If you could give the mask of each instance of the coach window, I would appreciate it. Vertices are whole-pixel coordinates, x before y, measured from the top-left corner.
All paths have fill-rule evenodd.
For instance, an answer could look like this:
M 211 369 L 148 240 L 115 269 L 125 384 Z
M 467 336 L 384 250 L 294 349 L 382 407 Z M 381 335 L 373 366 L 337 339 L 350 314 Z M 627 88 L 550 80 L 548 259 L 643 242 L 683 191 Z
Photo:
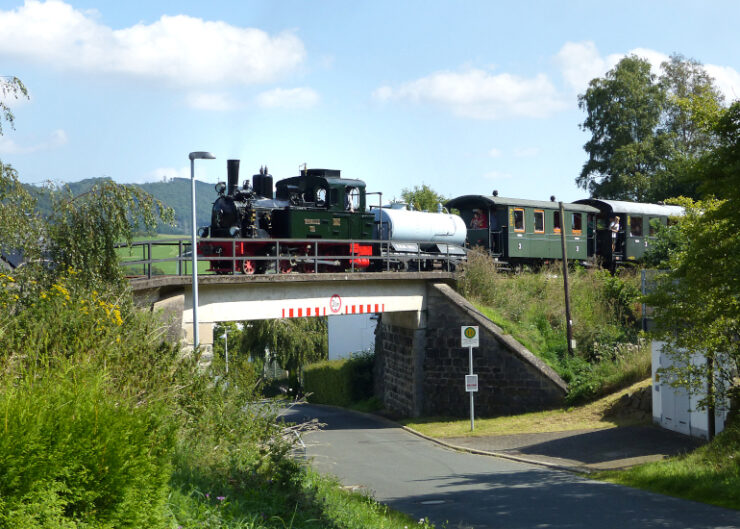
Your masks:
M 534 210 L 534 233 L 545 233 L 544 211 L 542 210 Z
M 571 228 L 572 233 L 577 235 L 582 233 L 582 215 L 579 213 L 572 213 L 571 220 L 572 220 L 571 224 L 572 230 Z
M 556 233 L 560 233 L 560 212 L 558 211 L 554 211 L 553 214 L 553 231 Z
M 634 217 L 634 216 L 630 218 L 630 232 L 631 236 L 642 236 L 643 230 L 643 221 L 642 217 Z
M 520 208 L 516 208 L 513 210 L 514 220 L 514 232 L 524 232 L 525 230 L 524 210 Z
M 659 218 L 654 217 L 650 217 L 649 220 L 649 236 L 655 236 L 656 232 L 656 225 L 658 221 L 659 223 Z

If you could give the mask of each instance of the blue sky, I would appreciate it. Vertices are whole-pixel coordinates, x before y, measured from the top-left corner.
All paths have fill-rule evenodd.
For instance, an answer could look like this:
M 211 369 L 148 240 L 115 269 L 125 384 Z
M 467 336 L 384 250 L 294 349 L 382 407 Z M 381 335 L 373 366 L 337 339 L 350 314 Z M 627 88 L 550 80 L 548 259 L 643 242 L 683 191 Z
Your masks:
M 188 152 L 209 149 L 218 160 L 197 162 L 197 179 L 212 182 L 225 179 L 226 159 L 241 158 L 243 179 L 266 164 L 277 179 L 296 175 L 300 164 L 343 170 L 342 176 L 365 179 L 369 190 L 382 191 L 387 198 L 399 196 L 402 189 L 425 183 L 448 197 L 499 190 L 501 196 L 572 200 L 586 196 L 573 182 L 586 158 L 582 146 L 588 136 L 577 127 L 585 115 L 577 108 L 577 94 L 584 92 L 589 79 L 602 75 L 628 52 L 647 57 L 658 71 L 660 62 L 674 51 L 703 62 L 729 100 L 740 98 L 740 39 L 735 25 L 740 18 L 740 2 L 682 1 L 565 2 L 545 1 L 292 1 L 174 2 L 0 1 L 0 75 L 17 75 L 28 86 L 31 101 L 12 102 L 17 126 L 0 138 L 0 159 L 15 166 L 24 182 L 70 181 L 107 175 L 120 182 L 142 182 L 189 175 Z

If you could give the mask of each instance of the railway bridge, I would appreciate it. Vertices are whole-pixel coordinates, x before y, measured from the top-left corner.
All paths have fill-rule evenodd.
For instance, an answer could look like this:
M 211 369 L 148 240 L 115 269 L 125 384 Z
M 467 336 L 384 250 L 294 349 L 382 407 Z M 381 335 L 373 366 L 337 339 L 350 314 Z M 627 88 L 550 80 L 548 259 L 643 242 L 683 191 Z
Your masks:
M 480 331 L 480 347 L 474 350 L 474 370 L 479 376 L 479 391 L 476 397 L 476 410 L 480 416 L 540 410 L 562 403 L 567 386 L 552 369 L 493 323 L 453 289 L 454 275 L 448 272 L 429 272 L 402 272 L 199 276 L 199 334 L 202 345 L 212 344 L 212 329 L 216 322 L 374 313 L 379 315 L 376 340 L 375 392 L 387 408 L 403 416 L 434 415 L 467 416 L 469 400 L 464 390 L 464 376 L 468 371 L 468 351 L 460 347 L 460 326 L 478 324 Z M 192 279 L 186 276 L 161 276 L 152 278 L 132 279 L 131 283 L 137 303 L 159 313 L 171 322 L 172 337 L 192 345 Z

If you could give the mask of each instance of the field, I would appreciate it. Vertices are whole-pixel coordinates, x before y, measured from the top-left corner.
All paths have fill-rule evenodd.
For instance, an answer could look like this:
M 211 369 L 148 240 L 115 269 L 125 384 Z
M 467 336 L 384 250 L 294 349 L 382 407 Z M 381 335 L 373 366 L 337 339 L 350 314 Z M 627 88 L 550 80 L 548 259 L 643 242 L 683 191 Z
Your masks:
M 188 275 L 192 272 L 190 257 L 190 238 L 159 234 L 152 236 L 142 236 L 134 239 L 134 244 L 130 247 L 123 247 L 118 249 L 118 254 L 124 266 L 125 273 L 130 276 L 146 276 L 148 271 L 145 264 L 126 265 L 127 262 L 143 261 L 148 259 L 165 261 L 152 263 L 151 275 Z M 198 261 L 198 274 L 212 274 L 208 271 L 210 264 L 206 261 Z M 177 257 L 182 254 L 186 254 L 186 260 L 181 263 L 177 262 Z M 145 241 L 152 241 L 151 245 L 136 245 Z

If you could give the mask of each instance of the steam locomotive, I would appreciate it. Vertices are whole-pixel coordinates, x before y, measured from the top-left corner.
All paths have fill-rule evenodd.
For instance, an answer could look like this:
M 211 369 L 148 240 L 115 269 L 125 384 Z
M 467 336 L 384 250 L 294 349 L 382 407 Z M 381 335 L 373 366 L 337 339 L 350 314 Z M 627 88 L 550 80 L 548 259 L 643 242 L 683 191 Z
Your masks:
M 409 211 L 402 205 L 372 207 L 368 205 L 365 181 L 341 177 L 340 170 L 303 168 L 301 175 L 277 181 L 273 195 L 273 179 L 266 166 L 239 187 L 239 160 L 227 160 L 227 182 L 216 184 L 218 197 L 213 204 L 210 226 L 201 228 L 198 253 L 210 257 L 210 270 L 220 274 L 233 273 L 341 272 L 347 270 L 431 270 L 437 268 L 454 269 L 466 256 L 467 248 L 478 247 L 490 253 L 493 258 L 508 264 L 539 264 L 562 257 L 561 238 L 564 234 L 568 259 L 612 268 L 623 263 L 638 262 L 653 242 L 656 225 L 684 212 L 681 207 L 590 198 L 563 204 L 562 216 L 558 202 L 499 197 L 496 191 L 491 195 L 464 195 L 447 201 L 446 207 L 459 211 L 459 216 L 442 211 L 441 204 L 437 213 Z M 614 236 L 608 226 L 615 217 L 620 218 L 618 231 Z
M 416 212 L 380 207 L 368 208 L 365 182 L 361 180 L 342 178 L 339 170 L 303 168 L 301 175 L 277 181 L 273 196 L 273 179 L 266 166 L 239 187 L 239 160 L 227 160 L 227 182 L 216 184 L 218 197 L 213 204 L 210 226 L 199 229 L 198 254 L 210 257 L 210 270 L 220 274 L 239 272 L 244 274 L 302 272 L 337 272 L 347 270 L 409 269 L 427 270 L 446 265 L 449 270 L 465 257 L 466 226 L 459 216 L 443 213 Z

